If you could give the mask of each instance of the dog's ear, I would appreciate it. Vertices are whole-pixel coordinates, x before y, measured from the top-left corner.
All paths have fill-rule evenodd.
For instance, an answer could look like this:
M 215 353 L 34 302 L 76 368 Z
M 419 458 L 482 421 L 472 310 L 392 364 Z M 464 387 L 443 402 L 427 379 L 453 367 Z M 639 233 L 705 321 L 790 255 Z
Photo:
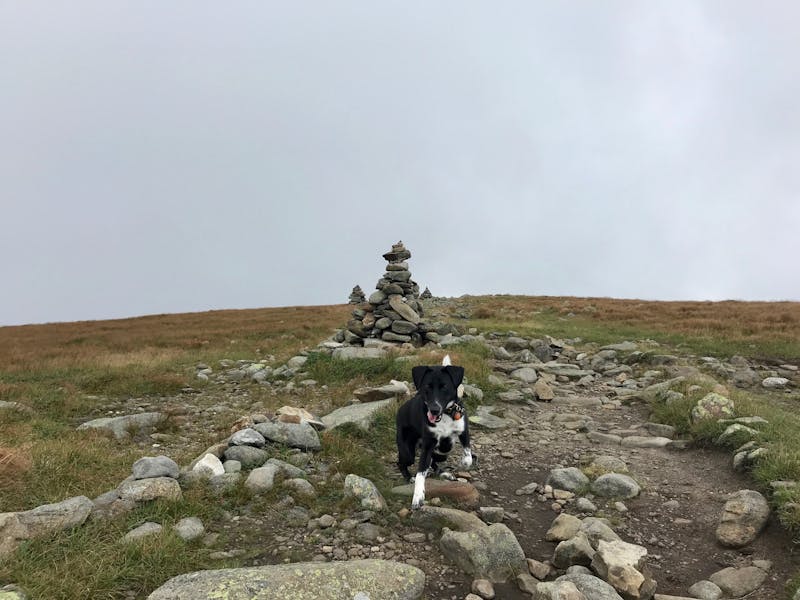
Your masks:
M 421 391 L 422 381 L 424 377 L 430 369 L 430 367 L 420 365 L 422 366 L 416 366 L 412 368 L 412 375 L 413 381 L 417 391 Z
M 443 370 L 448 373 L 451 378 L 453 382 L 454 387 L 458 388 L 458 386 L 462 383 L 464 375 L 464 368 L 459 366 L 452 366 L 448 365 L 448 366 L 443 367 Z

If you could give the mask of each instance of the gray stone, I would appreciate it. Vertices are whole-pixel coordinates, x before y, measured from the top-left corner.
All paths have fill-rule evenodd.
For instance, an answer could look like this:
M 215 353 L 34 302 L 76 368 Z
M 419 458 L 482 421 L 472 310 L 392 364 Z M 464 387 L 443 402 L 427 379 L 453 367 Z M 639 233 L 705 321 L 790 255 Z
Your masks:
M 42 505 L 27 511 L 16 513 L 19 524 L 23 527 L 26 533 L 25 540 L 54 533 L 60 531 L 74 528 L 84 523 L 94 507 L 92 501 L 84 496 L 78 496 L 56 503 Z
M 734 403 L 729 399 L 717 393 L 711 392 L 698 401 L 691 413 L 692 422 L 696 423 L 705 420 L 718 420 L 722 418 L 729 418 L 734 416 Z
M 625 352 L 630 352 L 638 349 L 638 345 L 636 343 L 628 341 L 624 341 L 620 343 L 606 345 L 601 347 L 601 350 L 609 350 Z
M 395 402 L 393 398 L 371 402 L 363 402 L 339 408 L 326 415 L 321 418 L 327 429 L 333 429 L 347 423 L 352 423 L 363 429 L 368 430 L 374 418 L 376 412 L 381 410 Z
M 565 568 L 574 565 L 590 566 L 595 552 L 584 533 L 580 532 L 570 539 L 562 541 L 556 546 L 552 562 L 558 568 Z
M 754 591 L 760 587 L 766 578 L 767 574 L 759 568 L 750 566 L 739 568 L 728 567 L 712 574 L 709 578 L 710 581 L 718 586 L 727 597 L 734 598 L 740 598 Z
M 116 417 L 106 417 L 92 420 L 78 426 L 77 431 L 94 429 L 110 433 L 117 439 L 121 440 L 128 439 L 132 432 L 142 429 L 155 428 L 161 424 L 166 420 L 166 416 L 159 412 L 147 412 Z
M 411 342 L 412 338 L 408 335 L 397 334 L 392 331 L 388 330 L 384 330 L 381 335 L 381 339 L 386 340 L 384 341 L 403 343 Z
M 122 541 L 127 543 L 136 541 L 155 535 L 160 534 L 163 530 L 162 525 L 152 522 L 147 522 L 128 532 L 122 539 Z
M 251 446 L 261 448 L 265 446 L 266 442 L 265 438 L 257 431 L 251 428 L 245 428 L 235 432 L 230 438 L 228 443 L 232 446 Z
M 481 428 L 492 429 L 506 429 L 512 422 L 492 414 L 498 407 L 490 405 L 482 405 L 477 408 L 476 414 L 470 415 L 469 420 L 470 427 L 474 425 Z
M 789 383 L 789 379 L 782 377 L 767 377 L 760 383 L 764 388 L 771 389 L 782 389 L 786 387 Z
M 308 423 L 290 423 L 277 422 L 273 423 L 259 423 L 252 427 L 268 441 L 306 450 L 319 450 L 321 447 L 319 436 L 316 430 Z
M 236 487 L 243 476 L 240 472 L 234 472 L 213 476 L 208 479 L 208 485 L 212 494 L 219 495 Z
M 391 329 L 394 333 L 406 335 L 410 334 L 418 330 L 418 326 L 412 323 L 405 321 L 397 320 L 392 322 Z
M 568 581 L 574 584 L 587 600 L 622 600 L 622 598 L 611 585 L 592 575 L 581 573 L 569 573 L 558 578 L 556 582 Z
M 440 547 L 444 555 L 453 562 L 463 571 L 473 576 L 486 578 L 496 583 L 506 581 L 516 575 L 527 571 L 527 565 L 524 553 L 513 533 L 504 524 L 494 524 L 489 526 L 475 529 L 465 532 L 457 532 L 445 528 L 440 541 Z
M 370 304 L 376 305 L 380 305 L 382 303 L 387 300 L 386 294 L 379 290 L 377 290 L 370 295 L 368 300 Z
M 292 478 L 284 481 L 283 485 L 289 488 L 299 495 L 308 498 L 316 497 L 316 490 L 310 482 L 301 478 Z
M 559 582 L 542 582 L 537 584 L 535 589 L 534 600 L 586 600 L 586 596 L 580 592 L 573 582 L 561 581 Z
M 505 511 L 503 507 L 497 506 L 483 506 L 478 509 L 479 516 L 485 523 L 498 523 L 502 522 L 505 515 Z
M 564 541 L 569 539 L 576 535 L 581 528 L 582 523 L 580 519 L 566 513 L 562 513 L 557 516 L 546 533 L 545 538 L 548 541 Z
M 296 563 L 243 568 L 199 571 L 178 576 L 171 579 L 148 596 L 148 600 L 196 600 L 200 598 L 223 597 L 227 600 L 270 600 L 278 598 L 297 600 L 307 600 L 353 598 L 360 594 L 362 598 L 402 600 L 416 600 L 422 596 L 425 583 L 425 575 L 421 570 L 406 564 L 382 560 L 355 560 L 349 561 Z
M 602 474 L 609 473 L 628 473 L 628 467 L 624 460 L 610 455 L 600 455 L 593 459 L 589 467 L 593 472 Z
M 192 467 L 192 471 L 208 477 L 221 474 L 226 471 L 219 458 L 215 455 L 207 452 L 203 457 L 196 462 Z
M 263 493 L 270 490 L 274 487 L 274 477 L 280 472 L 280 468 L 276 465 L 272 464 L 266 464 L 265 466 L 259 467 L 252 470 L 245 481 L 245 487 L 255 493 Z
M 629 436 L 622 438 L 621 443 L 622 447 L 641 448 L 665 448 L 673 441 L 669 438 L 665 437 L 630 436 Z
M 565 468 L 558 468 L 551 470 L 546 482 L 554 488 L 575 492 L 584 488 L 589 485 L 589 479 L 577 467 L 569 467 Z
M 640 492 L 640 487 L 632 478 L 626 475 L 615 473 L 608 473 L 599 477 L 592 483 L 591 488 L 592 492 L 597 495 L 602 497 L 621 498 L 625 499 L 637 497 Z
M 416 325 L 420 323 L 421 319 L 418 313 L 410 306 L 405 302 L 402 296 L 393 294 L 389 296 L 389 303 L 392 309 L 396 311 L 405 320 Z
M 597 510 L 597 506 L 585 497 L 581 497 L 577 499 L 575 505 L 575 509 L 583 513 L 595 513 Z
M 134 479 L 141 479 L 159 477 L 169 477 L 177 479 L 179 472 L 179 466 L 171 458 L 164 456 L 159 456 L 155 457 L 144 457 L 136 461 L 133 465 L 132 471 Z
M 538 377 L 536 370 L 530 367 L 522 367 L 511 372 L 510 375 L 513 378 L 523 382 L 529 384 L 533 383 L 537 381 Z
M 620 539 L 619 537 L 607 523 L 605 519 L 592 517 L 588 517 L 582 520 L 581 531 L 586 536 L 593 548 L 597 548 L 600 540 L 611 542 Z
M 354 474 L 348 474 L 345 479 L 344 484 L 344 492 L 346 497 L 351 497 L 356 498 L 359 502 L 361 507 L 369 510 L 380 511 L 385 510 L 387 507 L 385 500 L 372 481 Z
M 130 500 L 134 502 L 144 502 L 159 499 L 174 500 L 178 500 L 182 499 L 182 494 L 180 486 L 177 480 L 169 477 L 158 477 L 145 479 L 125 481 L 121 483 L 117 490 L 122 500 Z
M 766 524 L 770 513 L 769 503 L 759 492 L 751 490 L 741 490 L 730 495 L 724 506 L 716 532 L 717 540 L 724 546 L 736 548 L 742 547 L 754 541 Z
M 223 465 L 224 473 L 239 473 L 242 469 L 242 464 L 237 460 L 226 460 Z M 221 473 L 214 473 L 217 474 L 223 474 Z
M 177 522 L 173 527 L 174 530 L 179 537 L 185 541 L 192 541 L 201 537 L 205 534 L 205 529 L 201 520 L 196 517 L 186 517 Z
M 703 600 L 718 600 L 723 597 L 723 593 L 719 586 L 710 581 L 705 580 L 701 580 L 689 587 L 688 592 L 691 597 Z
M 240 462 L 243 469 L 251 469 L 263 465 L 269 457 L 269 453 L 266 450 L 249 446 L 231 446 L 224 451 L 224 457 L 226 460 L 234 460 Z
M 479 518 L 472 513 L 450 508 L 431 506 L 426 505 L 411 513 L 411 523 L 416 527 L 423 530 L 435 533 L 440 533 L 442 529 L 446 528 L 456 531 L 469 531 L 473 529 L 486 527 L 486 524 Z
M 353 359 L 372 359 L 387 357 L 387 351 L 381 348 L 374 348 L 354 346 L 347 346 L 334 349 L 332 355 L 334 359 L 344 360 Z
M 660 437 L 673 438 L 675 433 L 675 427 L 666 424 L 654 423 L 649 422 L 645 424 L 645 428 L 651 435 Z
M 291 463 L 274 458 L 267 459 L 266 465 L 273 465 L 278 468 L 279 471 L 283 472 L 286 477 L 291 478 L 304 478 L 306 475 L 306 471 Z
M 293 370 L 297 370 L 301 368 L 307 363 L 308 357 L 299 355 L 293 357 L 288 360 L 286 364 L 289 368 Z

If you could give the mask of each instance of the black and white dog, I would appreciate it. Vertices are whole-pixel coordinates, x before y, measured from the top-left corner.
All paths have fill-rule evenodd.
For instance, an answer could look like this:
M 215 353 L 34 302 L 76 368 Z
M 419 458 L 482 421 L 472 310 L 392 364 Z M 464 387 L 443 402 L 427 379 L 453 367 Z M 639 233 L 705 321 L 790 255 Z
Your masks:
M 443 360 L 442 366 L 417 366 L 412 369 L 412 377 L 418 393 L 401 406 L 397 413 L 396 423 L 397 429 L 398 465 L 403 476 L 410 482 L 411 478 L 408 468 L 414 462 L 417 447 L 422 446 L 416 475 L 411 509 L 419 508 L 424 504 L 425 480 L 430 472 L 436 473 L 439 469 L 439 463 L 445 462 L 457 436 L 463 448 L 462 468 L 469 469 L 474 461 L 470 445 L 468 418 L 462 403 L 464 367 L 452 366 L 448 354 Z

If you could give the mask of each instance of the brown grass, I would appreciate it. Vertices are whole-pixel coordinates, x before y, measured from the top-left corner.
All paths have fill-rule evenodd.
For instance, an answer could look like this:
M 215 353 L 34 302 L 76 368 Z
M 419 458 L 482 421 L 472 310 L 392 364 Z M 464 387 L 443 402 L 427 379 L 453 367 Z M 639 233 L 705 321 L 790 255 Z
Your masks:
M 758 355 L 795 358 L 800 357 L 800 302 L 761 302 L 727 301 L 719 302 L 653 301 L 601 298 L 497 296 L 474 297 L 475 307 L 473 317 L 477 319 L 524 324 L 529 321 L 538 322 L 555 330 L 558 322 L 572 321 L 576 326 L 562 329 L 580 332 L 582 328 L 591 334 L 593 328 L 601 327 L 609 331 L 639 333 L 645 335 L 666 336 L 666 341 L 696 345 L 698 349 L 719 347 L 753 356 Z

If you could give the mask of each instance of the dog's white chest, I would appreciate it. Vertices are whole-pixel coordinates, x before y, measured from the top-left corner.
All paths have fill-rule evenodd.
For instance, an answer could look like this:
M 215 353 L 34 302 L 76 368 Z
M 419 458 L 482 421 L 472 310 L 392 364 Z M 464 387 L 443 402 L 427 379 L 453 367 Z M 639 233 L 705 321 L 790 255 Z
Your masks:
M 446 414 L 442 416 L 440 421 L 433 426 L 429 425 L 433 435 L 439 439 L 457 436 L 463 433 L 465 427 L 464 418 L 456 420 Z

